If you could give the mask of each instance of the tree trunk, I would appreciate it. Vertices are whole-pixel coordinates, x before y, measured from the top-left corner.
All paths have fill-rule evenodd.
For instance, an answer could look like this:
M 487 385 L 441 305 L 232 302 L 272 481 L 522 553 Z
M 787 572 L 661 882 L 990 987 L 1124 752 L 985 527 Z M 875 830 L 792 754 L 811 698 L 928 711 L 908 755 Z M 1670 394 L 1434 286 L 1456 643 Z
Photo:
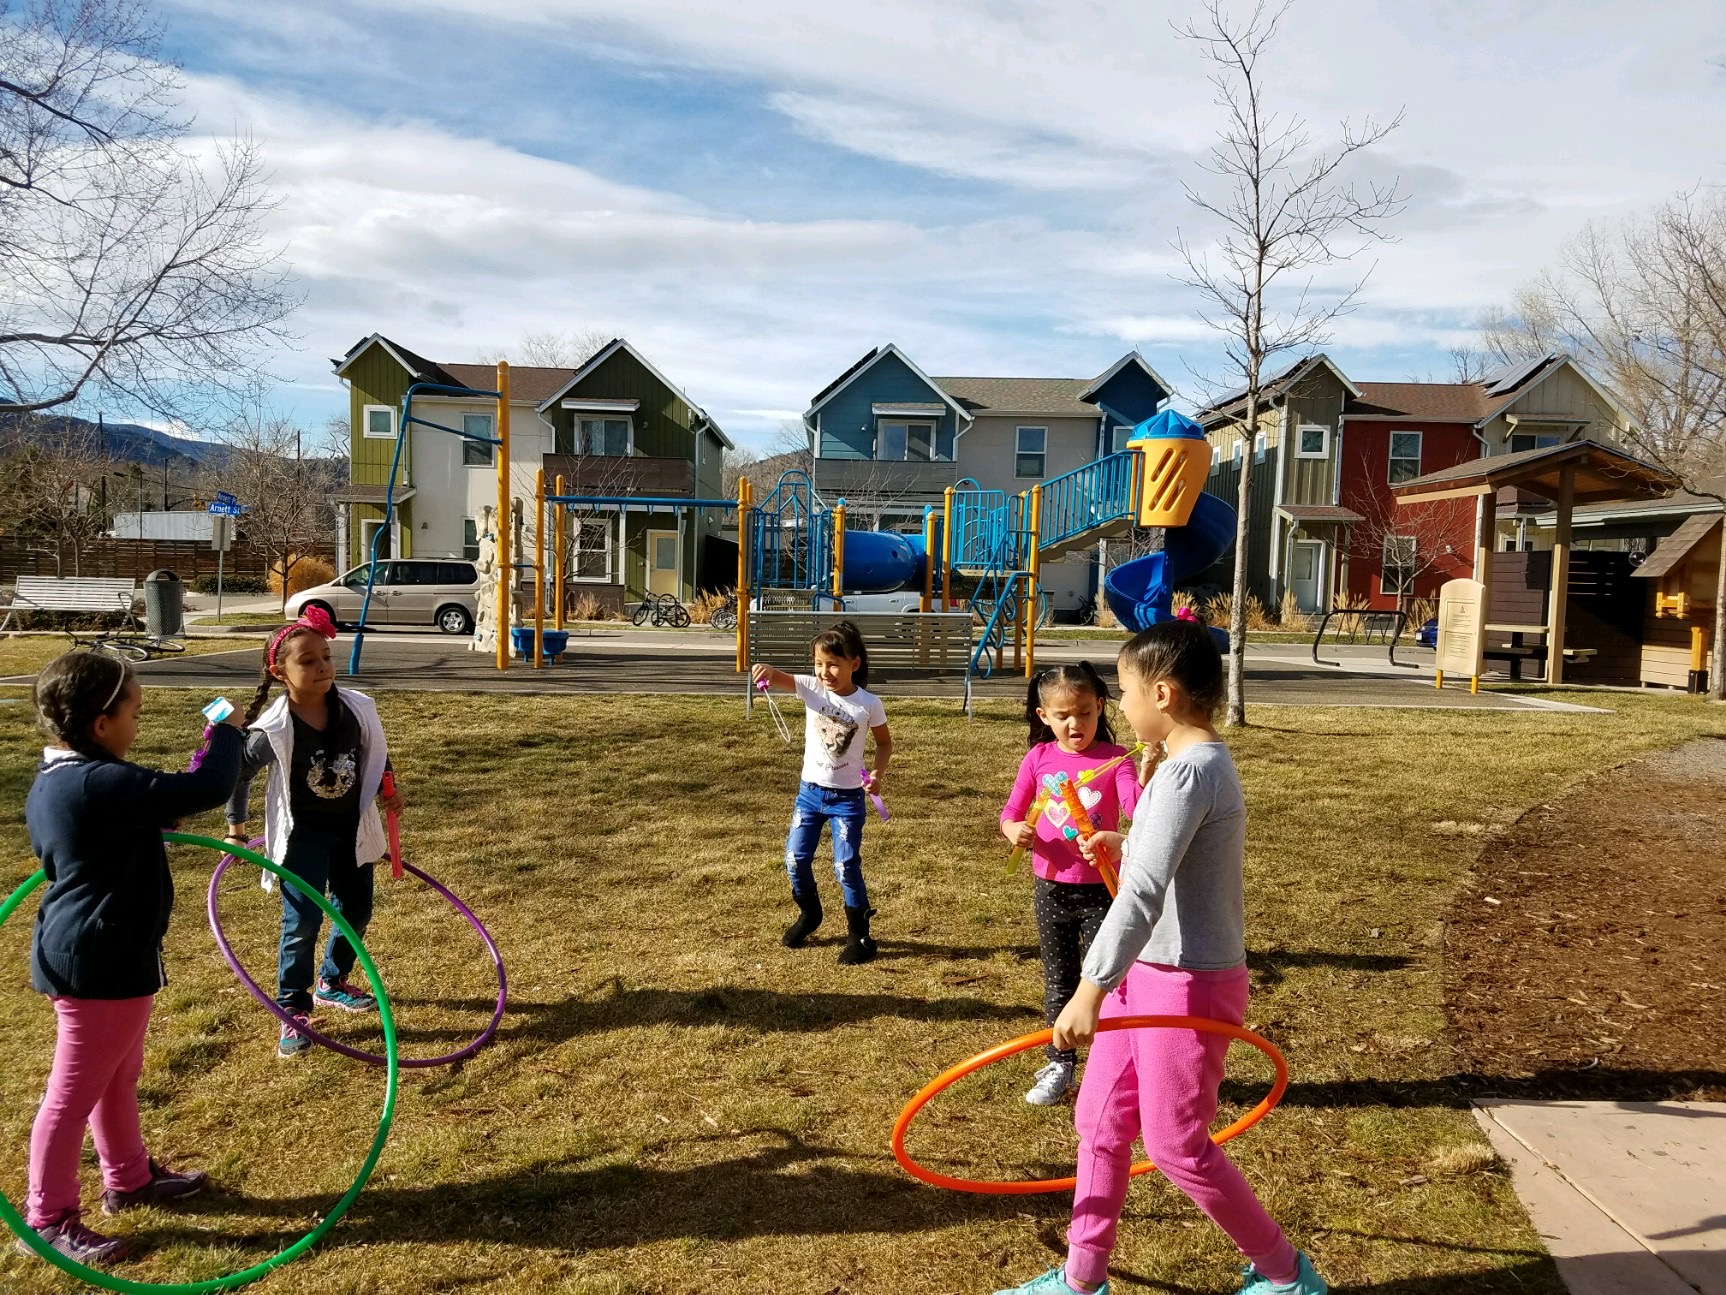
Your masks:
M 1229 632 L 1230 642 L 1227 676 L 1227 701 L 1225 725 L 1229 727 L 1245 726 L 1244 663 L 1247 638 L 1247 576 L 1249 556 L 1249 491 L 1258 413 L 1256 391 L 1249 390 L 1246 428 L 1237 498 L 1237 518 Z
M 1714 661 L 1709 669 L 1708 696 L 1713 701 L 1726 701 L 1726 669 L 1722 668 L 1722 656 L 1721 647 L 1726 630 L 1726 517 L 1721 522 L 1721 560 L 1718 565 L 1718 570 L 1711 649 Z M 1708 656 L 1704 655 L 1704 665 L 1708 664 Z

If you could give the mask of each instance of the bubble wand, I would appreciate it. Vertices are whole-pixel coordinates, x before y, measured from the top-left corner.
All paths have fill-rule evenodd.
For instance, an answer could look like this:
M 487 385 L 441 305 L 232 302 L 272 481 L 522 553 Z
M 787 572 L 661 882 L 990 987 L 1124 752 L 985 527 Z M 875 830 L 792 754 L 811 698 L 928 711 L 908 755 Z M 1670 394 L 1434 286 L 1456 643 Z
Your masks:
M 793 735 L 787 722 L 772 696 L 768 680 L 764 677 L 756 681 L 756 686 L 765 701 L 781 737 L 785 744 L 789 745 L 793 744 Z
M 874 790 L 875 782 L 873 774 L 868 769 L 862 769 L 860 773 L 861 784 L 868 794 L 882 822 L 887 823 L 890 818 L 882 797 Z
M 1063 772 L 1049 776 L 1053 784 L 1052 792 L 1059 795 L 1069 812 L 1070 822 L 1063 827 L 1063 836 L 1069 840 L 1080 839 L 1088 842 L 1096 835 L 1097 828 L 1081 799 L 1079 784 Z M 1118 893 L 1119 886 L 1118 875 L 1100 848 L 1093 861 L 1112 897 Z
M 398 880 L 403 876 L 403 858 L 400 841 L 399 814 L 392 809 L 386 813 L 388 844 L 392 878 Z M 393 771 L 385 769 L 382 775 L 381 790 L 385 799 L 392 799 L 397 795 Z
M 1121 762 L 1135 757 L 1145 750 L 1145 743 L 1137 742 L 1122 755 L 1100 765 L 1080 772 L 1078 778 L 1080 785 L 1086 785 L 1116 768 Z M 1025 821 L 1027 826 L 1034 830 L 1048 803 L 1049 795 L 1047 788 L 1039 791 L 1030 808 Z M 1006 870 L 1011 874 L 1015 872 L 1026 847 L 1018 846 L 1010 854 Z

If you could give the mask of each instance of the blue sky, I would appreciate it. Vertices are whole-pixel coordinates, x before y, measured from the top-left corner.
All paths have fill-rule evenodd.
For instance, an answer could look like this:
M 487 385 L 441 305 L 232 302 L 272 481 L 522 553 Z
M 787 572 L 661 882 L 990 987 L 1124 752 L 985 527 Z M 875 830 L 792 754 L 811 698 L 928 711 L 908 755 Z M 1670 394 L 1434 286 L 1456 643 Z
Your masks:
M 169 51 L 185 65 L 198 129 L 215 137 L 246 131 L 264 146 L 282 200 L 271 220 L 305 295 L 298 350 L 278 356 L 277 405 L 314 424 L 346 409 L 327 360 L 374 330 L 440 360 L 472 360 L 544 331 L 626 334 L 745 445 L 765 446 L 829 379 L 870 346 L 891 339 L 932 373 L 1090 376 L 1136 344 L 1191 403 L 1220 372 L 1220 346 L 1171 274 L 1176 230 L 1202 245 L 1210 232 L 1183 195 L 1218 123 L 1202 64 L 1170 28 L 1196 5 L 855 0 L 843 7 L 765 0 L 694 5 L 645 0 L 258 0 L 164 0 Z M 1390 243 L 1320 282 L 1321 290 L 1372 267 L 1367 292 L 1326 349 L 1357 379 L 1448 378 L 1448 346 L 1471 337 L 1478 316 L 1540 270 L 1587 220 L 1617 218 L 1700 182 L 1726 182 L 1726 17 L 1704 0 L 1666 6 L 1657 30 L 1627 29 L 1623 4 L 1507 0 L 1489 11 L 1455 0 L 1366 7 L 1344 0 L 1300 0 L 1284 21 L 1272 102 L 1306 117 L 1322 143 L 1342 118 L 1406 110 L 1406 124 L 1365 163 L 1372 175 L 1398 175 L 1413 197 Z

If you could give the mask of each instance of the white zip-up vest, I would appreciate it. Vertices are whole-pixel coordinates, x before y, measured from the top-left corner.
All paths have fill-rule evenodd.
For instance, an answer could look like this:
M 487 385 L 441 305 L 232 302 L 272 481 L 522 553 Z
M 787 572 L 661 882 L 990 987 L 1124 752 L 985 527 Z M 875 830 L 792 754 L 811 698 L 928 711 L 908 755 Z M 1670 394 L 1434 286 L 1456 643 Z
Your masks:
M 387 744 L 374 701 L 364 694 L 343 687 L 339 695 L 358 720 L 362 731 L 362 763 L 360 775 L 361 812 L 356 841 L 356 860 L 363 865 L 385 857 L 388 847 L 377 799 L 387 758 Z M 282 864 L 293 825 L 289 782 L 292 770 L 293 725 L 285 692 L 270 705 L 252 727 L 268 736 L 275 759 L 268 771 L 265 798 L 265 855 L 273 861 Z M 274 876 L 266 872 L 261 880 L 264 890 L 273 890 Z

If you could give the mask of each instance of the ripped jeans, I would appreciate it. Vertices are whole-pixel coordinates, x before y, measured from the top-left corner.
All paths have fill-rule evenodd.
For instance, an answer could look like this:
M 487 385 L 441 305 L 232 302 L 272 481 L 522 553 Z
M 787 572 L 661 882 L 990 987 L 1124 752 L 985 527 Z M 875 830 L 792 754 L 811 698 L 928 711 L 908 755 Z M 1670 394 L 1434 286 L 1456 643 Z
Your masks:
M 868 898 L 861 867 L 861 842 L 866 805 L 863 788 L 835 789 L 804 781 L 799 788 L 785 850 L 785 862 L 794 897 L 806 897 L 816 891 L 812 866 L 823 823 L 830 823 L 835 874 L 843 892 L 845 907 L 867 909 Z

